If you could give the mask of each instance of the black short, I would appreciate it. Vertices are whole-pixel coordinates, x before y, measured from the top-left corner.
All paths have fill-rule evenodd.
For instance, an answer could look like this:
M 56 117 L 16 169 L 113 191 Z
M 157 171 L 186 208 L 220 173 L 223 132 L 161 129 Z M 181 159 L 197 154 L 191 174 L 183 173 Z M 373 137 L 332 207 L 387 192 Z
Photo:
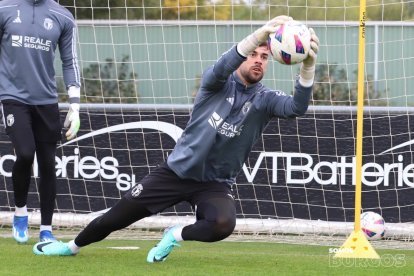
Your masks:
M 61 135 L 62 128 L 60 120 L 59 109 L 58 104 L 36 105 L 28 105 L 15 100 L 2 100 L 3 123 L 4 123 L 7 133 L 11 139 L 18 137 L 27 137 L 30 129 L 36 141 L 49 142 L 56 142 L 61 140 L 62 134 Z
M 162 211 L 180 202 L 185 201 L 189 202 L 193 207 L 208 199 L 215 198 L 226 198 L 234 201 L 231 188 L 229 184 L 214 181 L 208 182 L 201 182 L 193 180 L 179 178 L 165 163 L 155 169 L 124 195 L 128 199 L 136 200 L 148 210 L 154 214 Z

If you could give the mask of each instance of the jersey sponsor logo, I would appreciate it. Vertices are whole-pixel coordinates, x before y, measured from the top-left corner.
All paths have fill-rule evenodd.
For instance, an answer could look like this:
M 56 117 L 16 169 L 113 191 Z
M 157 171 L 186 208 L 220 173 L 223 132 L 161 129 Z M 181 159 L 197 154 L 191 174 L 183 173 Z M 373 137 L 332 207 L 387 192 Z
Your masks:
M 239 126 L 225 122 L 223 122 L 223 118 L 218 114 L 215 111 L 208 120 L 209 124 L 215 129 L 216 129 L 219 134 L 231 138 L 240 135 L 244 125 Z
M 138 197 L 141 193 L 143 191 L 143 187 L 142 184 L 137 184 L 131 191 L 131 195 L 134 197 Z
M 46 30 L 50 30 L 52 29 L 54 24 L 53 23 L 52 19 L 48 18 L 45 18 L 43 25 L 43 26 Z
M 22 47 L 23 45 L 23 37 L 21 36 L 16 35 L 12 35 L 12 46 L 15 47 Z
M 220 115 L 215 112 L 214 112 L 208 120 L 209 124 L 215 129 L 217 129 L 222 122 L 223 120 Z
M 236 136 L 239 136 L 241 133 L 244 125 L 237 126 L 237 125 L 226 123 L 228 122 L 223 122 L 223 123 L 217 130 L 218 133 L 227 137 L 232 138 Z
M 52 43 L 51 40 L 36 37 L 26 36 L 12 35 L 12 46 L 14 47 L 18 47 L 29 48 L 44 51 L 50 51 Z
M 20 10 L 17 10 L 17 16 L 13 21 L 13 23 L 22 23 L 21 19 L 20 18 Z
M 7 126 L 11 127 L 14 123 L 15 119 L 14 120 L 14 115 L 12 114 L 8 114 L 7 117 L 7 121 L 6 119 L 7 123 Z

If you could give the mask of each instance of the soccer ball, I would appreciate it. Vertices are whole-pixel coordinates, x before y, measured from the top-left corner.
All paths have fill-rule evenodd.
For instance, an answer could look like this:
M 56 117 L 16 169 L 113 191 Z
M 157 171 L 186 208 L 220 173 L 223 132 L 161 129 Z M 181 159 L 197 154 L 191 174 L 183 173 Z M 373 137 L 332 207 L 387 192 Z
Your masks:
M 282 64 L 293 65 L 302 62 L 308 55 L 310 48 L 310 41 L 311 37 L 310 32 L 307 26 L 300 22 L 295 20 L 291 20 L 281 25 L 277 28 L 276 32 L 269 35 L 268 42 L 268 46 L 270 50 L 271 54 L 275 60 Z
M 365 212 L 361 214 L 361 228 L 368 240 L 375 240 L 383 238 L 385 233 L 385 222 L 382 216 L 377 213 L 369 211 L 370 212 Z

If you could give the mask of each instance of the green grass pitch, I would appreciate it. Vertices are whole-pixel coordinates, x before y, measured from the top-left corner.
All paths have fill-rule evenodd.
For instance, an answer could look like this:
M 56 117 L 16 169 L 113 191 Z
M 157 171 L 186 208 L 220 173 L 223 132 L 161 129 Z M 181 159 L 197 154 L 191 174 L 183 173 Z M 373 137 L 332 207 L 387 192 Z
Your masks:
M 147 252 L 158 242 L 154 240 L 117 240 L 109 239 L 84 247 L 79 255 L 67 257 L 45 256 L 37 256 L 32 253 L 32 248 L 35 242 L 33 237 L 28 244 L 18 245 L 12 238 L 0 237 L 0 275 L 127 275 L 272 275 L 413 275 L 414 267 L 414 251 L 408 250 L 375 250 L 381 256 L 381 260 L 353 259 L 334 260 L 329 252 L 332 247 L 322 246 L 299 245 L 265 242 L 243 242 L 223 241 L 214 243 L 182 242 L 182 246 L 174 250 L 165 262 L 150 264 L 146 262 Z M 138 249 L 113 249 L 109 247 L 138 247 Z

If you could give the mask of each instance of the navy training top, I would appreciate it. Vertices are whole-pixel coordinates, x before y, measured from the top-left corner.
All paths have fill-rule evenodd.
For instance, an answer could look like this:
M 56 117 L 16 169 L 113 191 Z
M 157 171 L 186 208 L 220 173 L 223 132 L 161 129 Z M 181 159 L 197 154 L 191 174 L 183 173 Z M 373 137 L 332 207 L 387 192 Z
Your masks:
M 296 80 L 294 95 L 290 96 L 281 91 L 269 89 L 260 82 L 247 86 L 242 83 L 235 71 L 245 59 L 239 54 L 234 46 L 220 57 L 214 65 L 205 70 L 200 88 L 196 96 L 190 120 L 169 157 L 167 161 L 170 168 L 180 177 L 184 179 L 192 179 L 203 182 L 216 181 L 233 184 L 255 142 L 261 135 L 269 121 L 274 117 L 285 118 L 292 118 L 303 115 L 307 110 L 313 87 L 304 87 Z

